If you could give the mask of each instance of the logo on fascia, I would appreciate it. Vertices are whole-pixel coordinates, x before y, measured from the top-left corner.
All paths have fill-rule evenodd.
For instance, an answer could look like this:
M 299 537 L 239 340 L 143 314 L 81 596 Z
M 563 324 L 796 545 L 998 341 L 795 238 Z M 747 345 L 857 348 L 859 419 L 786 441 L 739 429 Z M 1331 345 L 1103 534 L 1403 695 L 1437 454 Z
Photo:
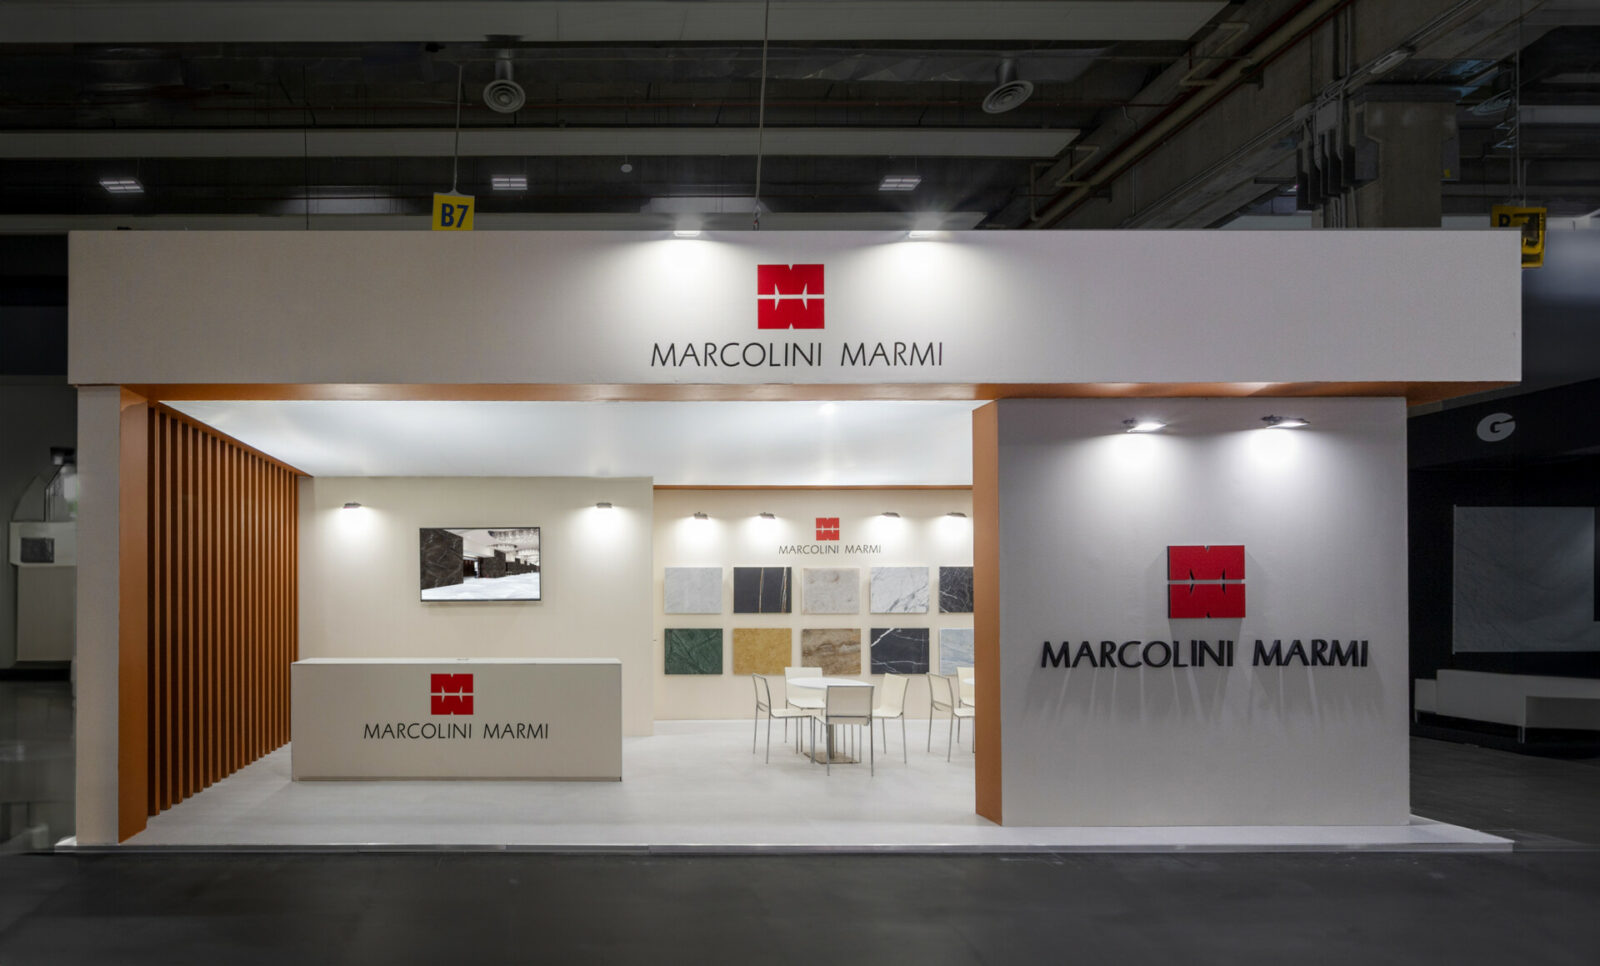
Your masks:
M 430 683 L 431 699 L 431 714 L 435 716 L 450 715 L 474 715 L 474 688 L 473 673 L 465 674 L 432 674 Z
M 815 521 L 816 541 L 840 541 L 840 518 L 829 518 L 817 517 Z
M 1243 545 L 1220 545 L 1216 546 L 1168 546 L 1168 587 L 1169 619 L 1241 618 L 1245 617 L 1245 558 Z
M 762 264 L 757 266 L 758 329 L 823 329 L 825 301 L 824 266 L 820 264 Z

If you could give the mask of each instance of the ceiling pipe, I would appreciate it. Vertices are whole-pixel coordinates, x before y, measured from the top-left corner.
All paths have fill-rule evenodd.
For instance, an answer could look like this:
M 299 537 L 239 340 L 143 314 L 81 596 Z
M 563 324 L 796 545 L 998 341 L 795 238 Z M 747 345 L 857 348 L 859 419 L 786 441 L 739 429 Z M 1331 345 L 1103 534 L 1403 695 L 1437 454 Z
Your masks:
M 1029 224 L 1030 228 L 1046 228 L 1087 199 L 1171 134 L 1227 95 L 1251 68 L 1261 67 L 1297 42 L 1329 16 L 1353 0 L 1309 0 L 1304 5 L 1282 20 L 1243 56 L 1231 62 L 1207 84 L 1192 88 L 1193 93 L 1121 145 L 1073 189 L 1044 208 Z

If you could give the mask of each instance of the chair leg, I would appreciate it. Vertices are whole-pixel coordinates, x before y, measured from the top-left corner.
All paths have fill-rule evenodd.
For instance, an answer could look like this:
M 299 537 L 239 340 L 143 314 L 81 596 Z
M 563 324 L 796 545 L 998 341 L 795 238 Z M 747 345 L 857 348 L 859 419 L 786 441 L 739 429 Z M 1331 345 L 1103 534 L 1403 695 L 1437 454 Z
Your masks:
M 869 748 L 869 777 L 875 777 L 875 747 L 869 740 L 868 744 Z M 869 728 L 870 726 L 870 718 L 869 720 Z
M 951 721 L 947 736 L 947 761 L 951 761 L 951 754 L 953 749 L 955 721 L 957 720 L 952 712 Z
M 831 776 L 831 759 L 834 753 L 832 734 L 830 729 L 826 743 L 827 749 L 824 756 L 825 762 L 825 775 Z M 827 728 L 826 722 L 824 722 L 822 727 Z
M 759 725 L 760 715 L 758 706 L 753 721 L 752 754 L 756 753 L 759 734 Z
M 770 752 L 771 730 L 771 718 L 769 715 L 768 722 L 766 749 L 766 763 L 770 763 Z
M 905 718 L 903 710 L 901 716 L 902 726 L 902 739 L 903 761 L 908 764 L 908 759 Z
M 933 725 L 934 714 L 934 710 L 930 704 L 930 710 L 928 720 L 929 724 L 927 749 L 931 754 L 931 737 Z

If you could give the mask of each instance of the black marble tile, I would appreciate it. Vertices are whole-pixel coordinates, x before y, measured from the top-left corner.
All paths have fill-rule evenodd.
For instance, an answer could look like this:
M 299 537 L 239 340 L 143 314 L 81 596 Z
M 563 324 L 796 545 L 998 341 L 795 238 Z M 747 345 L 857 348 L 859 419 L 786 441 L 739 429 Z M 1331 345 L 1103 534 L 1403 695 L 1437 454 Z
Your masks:
M 425 590 L 464 583 L 463 562 L 463 537 L 446 529 L 438 528 L 421 528 L 420 533 L 420 551 L 421 559 L 420 588 Z
M 930 671 L 930 637 L 928 628 L 872 628 L 871 633 L 870 662 L 870 673 L 924 674 Z
M 973 613 L 973 568 L 969 566 L 939 568 L 939 611 L 943 613 Z
M 734 613 L 790 613 L 792 598 L 791 567 L 734 567 Z

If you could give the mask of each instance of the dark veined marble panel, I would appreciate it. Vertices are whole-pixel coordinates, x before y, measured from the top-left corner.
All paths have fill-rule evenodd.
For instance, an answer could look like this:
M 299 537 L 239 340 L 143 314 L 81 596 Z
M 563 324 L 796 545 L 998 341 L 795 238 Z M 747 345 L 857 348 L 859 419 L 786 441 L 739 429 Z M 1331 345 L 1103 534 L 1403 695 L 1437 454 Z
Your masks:
M 424 590 L 462 584 L 464 580 L 463 563 L 463 537 L 443 528 L 420 528 L 420 588 Z
M 791 613 L 792 590 L 791 567 L 734 567 L 734 613 Z
M 939 611 L 943 613 L 973 613 L 973 568 L 969 566 L 939 567 Z
M 720 675 L 723 670 L 723 631 L 719 628 L 667 628 L 664 634 L 665 658 L 664 665 L 665 673 L 671 675 L 683 674 L 692 675 Z
M 871 633 L 870 658 L 870 673 L 923 674 L 930 670 L 930 637 L 928 628 L 872 628 Z

